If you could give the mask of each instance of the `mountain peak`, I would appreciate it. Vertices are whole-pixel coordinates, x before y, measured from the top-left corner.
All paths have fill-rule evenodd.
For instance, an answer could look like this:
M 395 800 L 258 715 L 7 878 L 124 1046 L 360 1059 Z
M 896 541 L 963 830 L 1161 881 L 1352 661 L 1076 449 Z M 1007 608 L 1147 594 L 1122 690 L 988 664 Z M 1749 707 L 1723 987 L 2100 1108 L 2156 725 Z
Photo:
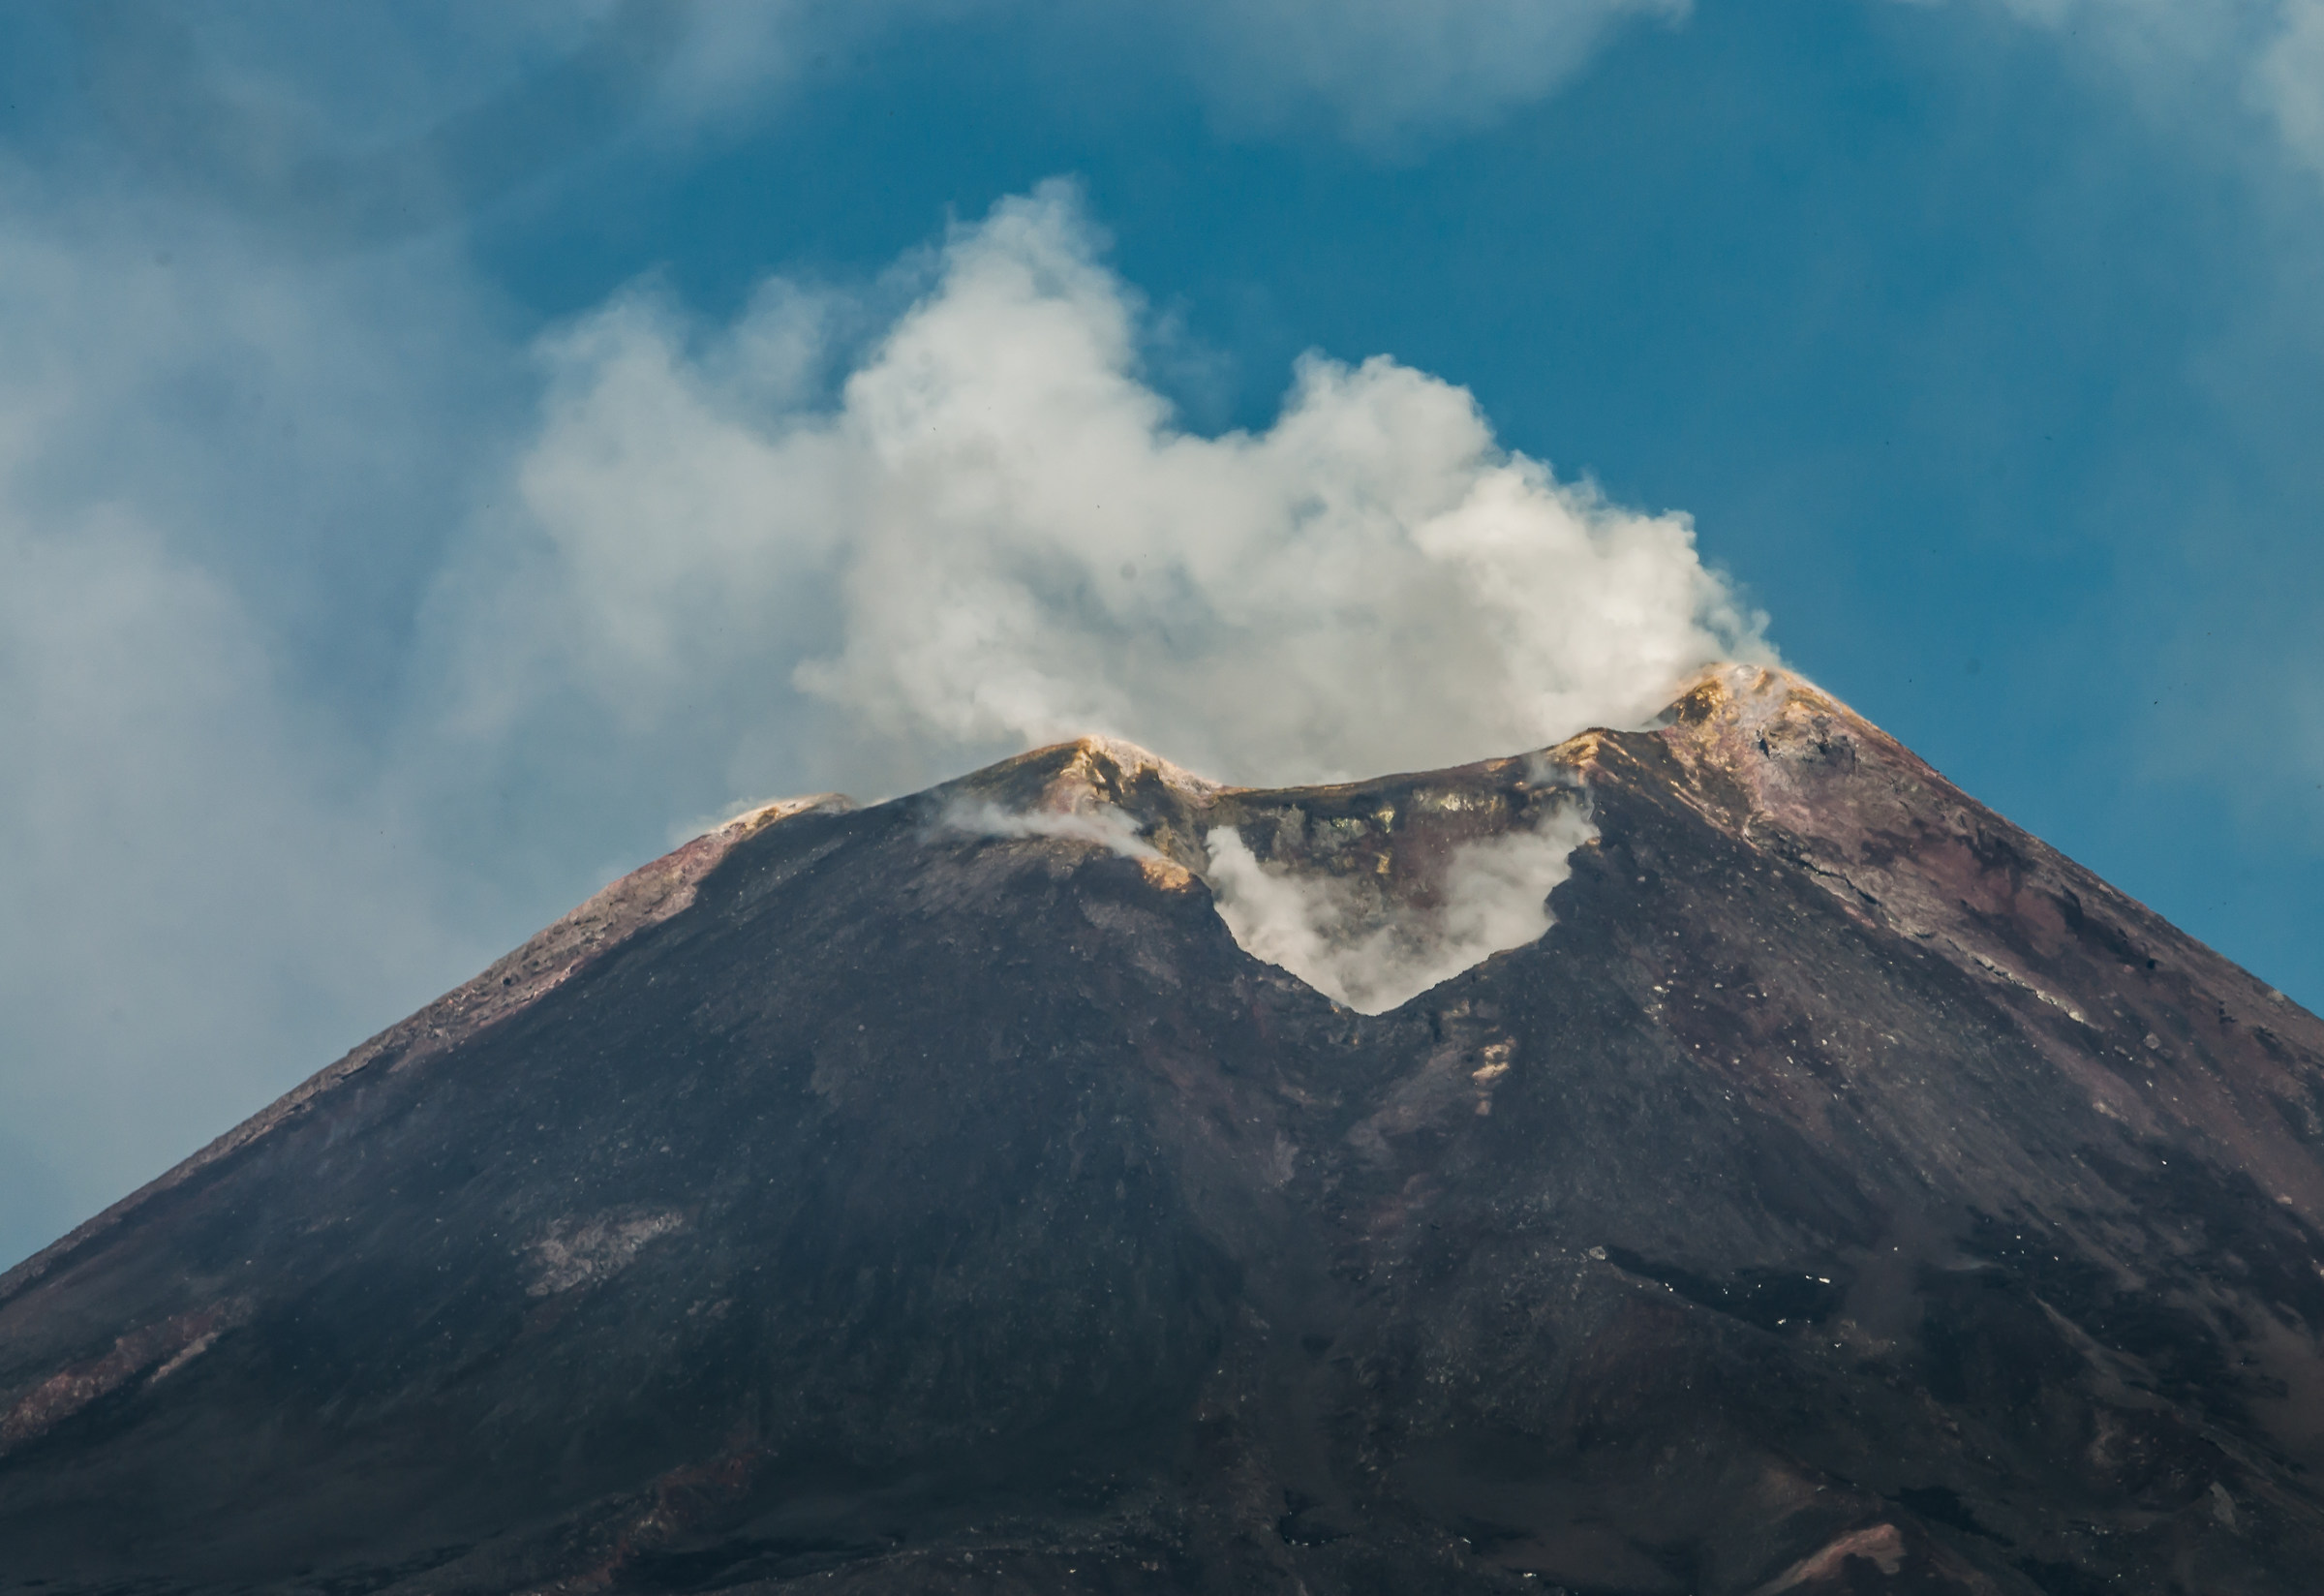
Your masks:
M 1657 724 L 1454 769 L 1277 791 L 1216 786 L 1125 743 L 1077 739 L 889 805 L 800 800 L 745 814 L 631 876 L 0 1284 L 0 1591 L 494 1593 L 541 1588 L 772 1595 L 796 1580 L 868 1596 L 961 1588 L 1147 1596 L 1185 1590 L 1699 1593 L 2307 1592 L 2324 1546 L 2324 1025 L 1972 800 L 1839 701 L 1788 672 L 1722 665 L 1695 681 Z M 1446 968 L 1413 932 L 1489 956 Z
M 1086 813 L 1099 806 L 1135 810 L 1156 804 L 1172 809 L 1205 805 L 1226 788 L 1135 744 L 1108 736 L 1088 735 L 1018 754 L 933 788 L 927 797 L 942 801 L 990 803 L 1020 810 L 1066 813 Z

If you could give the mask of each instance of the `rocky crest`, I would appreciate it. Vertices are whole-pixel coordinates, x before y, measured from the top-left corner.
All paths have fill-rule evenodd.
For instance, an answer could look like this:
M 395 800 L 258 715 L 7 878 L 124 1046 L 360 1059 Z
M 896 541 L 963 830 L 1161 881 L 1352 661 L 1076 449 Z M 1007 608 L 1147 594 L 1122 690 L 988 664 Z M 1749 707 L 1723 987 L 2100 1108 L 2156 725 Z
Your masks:
M 1322 789 L 1223 790 L 1124 745 L 1086 739 L 862 812 L 826 799 L 748 817 L 651 867 L 0 1281 L 0 1589 L 33 1591 L 852 1591 L 2300 1592 L 2324 1556 L 2324 1025 L 1974 802 L 1836 700 L 1783 673 L 1723 666 L 1644 732 L 1594 732 L 1535 755 Z M 1205 837 L 1231 824 L 1265 866 L 1361 885 L 1385 915 L 1440 895 L 1449 857 L 1585 796 L 1596 830 L 1550 899 L 1554 927 L 1379 1016 L 1357 1015 L 1238 948 L 1212 905 Z

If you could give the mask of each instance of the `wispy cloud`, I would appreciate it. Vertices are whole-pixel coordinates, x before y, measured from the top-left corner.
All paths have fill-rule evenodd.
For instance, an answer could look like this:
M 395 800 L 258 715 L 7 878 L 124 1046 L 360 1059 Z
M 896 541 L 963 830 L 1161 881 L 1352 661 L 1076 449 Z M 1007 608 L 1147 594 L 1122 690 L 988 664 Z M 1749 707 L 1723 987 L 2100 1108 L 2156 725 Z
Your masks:
M 307 7 L 263 0 L 192 10 L 141 0 L 91 0 L 67 12 L 93 106 L 151 172 L 316 249 L 351 249 L 429 231 L 628 138 L 679 143 L 745 129 L 781 107 L 796 88 L 897 30 L 1009 16 L 1033 33 L 1073 33 L 1077 53 L 1127 73 L 1172 58 L 1234 128 L 1269 135 L 1325 130 L 1379 150 L 1480 127 L 1559 89 L 1626 23 L 1683 20 L 1692 0 L 1467 0 L 1451 6 L 1401 0 L 1191 0 L 1185 5 L 1132 5 L 1053 19 L 1004 0 L 589 0 L 570 6 L 524 0 L 483 8 L 433 0 Z
M 1191 50 L 1192 68 L 1237 126 L 1280 133 L 1323 123 L 1367 145 L 1396 147 L 1428 136 L 1482 127 L 1562 87 L 1621 26 L 1642 20 L 1677 22 L 1688 16 L 1692 0 L 1469 0 L 1454 5 L 1391 0 L 1201 0 L 1172 10 Z
M 2324 179 L 2324 0 L 2285 0 L 2278 28 L 2259 55 L 2252 77 L 2253 92 L 2274 120 L 2288 149 L 2320 179 Z
M 1988 6 L 2025 24 L 2053 31 L 2104 60 L 2150 108 L 2209 138 L 2227 133 L 2242 116 L 2255 115 L 2292 164 L 2324 178 L 2324 0 L 1907 0 L 1911 4 Z

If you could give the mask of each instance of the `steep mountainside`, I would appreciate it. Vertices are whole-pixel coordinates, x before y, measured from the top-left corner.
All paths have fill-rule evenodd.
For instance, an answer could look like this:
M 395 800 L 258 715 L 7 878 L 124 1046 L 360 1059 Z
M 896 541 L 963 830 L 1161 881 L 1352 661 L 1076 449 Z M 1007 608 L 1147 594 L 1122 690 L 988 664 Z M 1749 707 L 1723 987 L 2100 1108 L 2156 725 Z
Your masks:
M 1633 1592 L 2312 1592 L 2324 1553 L 2324 1025 L 1954 789 L 1888 737 L 1793 677 L 1726 667 L 1646 732 L 1591 732 L 1544 754 L 1317 790 L 1223 791 L 1117 743 L 1067 744 L 876 809 L 819 799 L 749 815 L 627 881 L 0 1282 L 0 1590 L 65 1592 L 938 1591 Z M 1391 915 L 1438 903 L 1462 848 L 1586 804 L 1597 830 L 1550 899 L 1555 927 L 1377 1017 L 1354 1013 L 1239 948 L 1213 905 L 1204 838 L 1230 824 L 1267 871 L 1333 882 Z

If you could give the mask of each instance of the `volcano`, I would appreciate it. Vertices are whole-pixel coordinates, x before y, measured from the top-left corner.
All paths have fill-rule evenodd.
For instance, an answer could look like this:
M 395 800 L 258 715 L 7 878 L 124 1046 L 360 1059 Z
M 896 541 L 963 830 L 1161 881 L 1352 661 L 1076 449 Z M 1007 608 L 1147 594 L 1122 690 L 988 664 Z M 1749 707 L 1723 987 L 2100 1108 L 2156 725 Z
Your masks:
M 1837 700 L 1779 670 L 1710 671 L 1654 725 L 1452 770 L 1282 792 L 1217 788 L 1124 744 L 1086 739 L 874 808 L 807 799 L 750 813 L 622 880 L 474 981 L 352 1053 L 202 1152 L 0 1278 L 0 1590 L 67 1593 L 903 1592 L 1753 1593 L 2314 1592 L 2324 1570 L 2324 1024 L 1971 799 Z M 1445 918 L 1459 861 L 1556 824 L 1571 844 L 1529 938 L 1366 1014 L 1238 944 L 1215 866 L 1228 827 L 1248 879 L 1313 888 L 1386 928 Z

